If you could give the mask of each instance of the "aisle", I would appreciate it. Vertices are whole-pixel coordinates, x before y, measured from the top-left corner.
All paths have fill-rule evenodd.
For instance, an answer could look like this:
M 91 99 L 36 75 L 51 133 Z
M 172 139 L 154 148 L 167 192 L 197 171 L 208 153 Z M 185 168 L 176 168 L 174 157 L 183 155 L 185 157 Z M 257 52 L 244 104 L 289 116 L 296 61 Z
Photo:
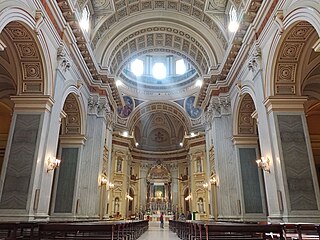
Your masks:
M 166 222 L 164 228 L 165 229 L 162 229 L 159 227 L 160 223 L 156 223 L 150 222 L 148 231 L 147 231 L 137 240 L 180 240 L 177 236 L 176 234 L 169 230 L 168 224 L 170 223 Z

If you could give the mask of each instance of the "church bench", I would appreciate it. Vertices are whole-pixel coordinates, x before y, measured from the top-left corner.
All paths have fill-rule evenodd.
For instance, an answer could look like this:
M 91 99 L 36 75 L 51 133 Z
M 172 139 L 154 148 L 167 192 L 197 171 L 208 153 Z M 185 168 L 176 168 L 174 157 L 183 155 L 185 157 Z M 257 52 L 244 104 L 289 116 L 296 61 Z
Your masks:
M 65 239 L 88 240 L 98 240 L 102 239 L 109 240 L 113 240 L 120 239 L 120 234 L 118 231 L 120 223 L 97 224 L 83 223 L 47 223 L 45 224 L 39 224 L 39 239 L 43 240 L 48 239 Z
M 284 239 L 283 234 L 283 227 L 278 224 L 263 224 L 265 225 L 257 224 L 235 224 L 237 223 L 231 224 L 212 224 L 208 223 L 203 225 L 205 232 L 205 237 L 202 236 L 203 231 L 200 231 L 200 238 L 198 238 L 202 240 L 227 239 L 243 239 L 241 240 L 252 239 L 258 240 L 261 239 Z
M 2 222 L 4 223 L 0 223 L 0 238 L 1 240 L 3 239 L 7 240 L 16 239 L 17 235 L 17 223 L 11 222 L 13 223 L 6 222 Z

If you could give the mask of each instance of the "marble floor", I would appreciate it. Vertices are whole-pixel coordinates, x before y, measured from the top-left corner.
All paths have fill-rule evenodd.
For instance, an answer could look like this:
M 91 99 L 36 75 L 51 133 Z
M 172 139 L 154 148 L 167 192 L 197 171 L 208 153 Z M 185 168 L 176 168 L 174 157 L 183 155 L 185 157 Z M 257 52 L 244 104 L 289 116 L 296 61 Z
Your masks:
M 180 240 L 177 236 L 176 234 L 169 230 L 168 223 L 169 222 L 166 222 L 164 228 L 160 228 L 160 223 L 154 222 L 149 222 L 149 229 L 142 235 L 137 239 L 140 240 Z

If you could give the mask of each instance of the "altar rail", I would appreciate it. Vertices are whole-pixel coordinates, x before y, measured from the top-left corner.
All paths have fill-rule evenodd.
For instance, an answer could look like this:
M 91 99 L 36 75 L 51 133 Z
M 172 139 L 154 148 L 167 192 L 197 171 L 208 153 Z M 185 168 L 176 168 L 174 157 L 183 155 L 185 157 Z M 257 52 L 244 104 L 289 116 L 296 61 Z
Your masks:
M 122 239 L 134 240 L 141 236 L 141 234 L 148 229 L 148 221 L 103 221 L 99 222 L 50 222 L 46 223 L 28 222 L 0 222 L 0 240 L 27 239 L 33 240 L 38 239 L 44 240 L 53 239 L 98 240 L 102 239 L 107 240 L 124 240 Z
M 257 223 L 250 222 L 244 223 L 219 222 L 201 221 L 176 221 L 172 220 L 168 222 L 170 230 L 176 233 L 179 238 L 185 240 L 202 240 L 229 239 L 227 240 L 236 239 L 246 240 L 273 239 L 285 239 L 289 240 L 293 239 L 306 240 L 311 240 L 320 239 L 320 224 L 279 224 Z

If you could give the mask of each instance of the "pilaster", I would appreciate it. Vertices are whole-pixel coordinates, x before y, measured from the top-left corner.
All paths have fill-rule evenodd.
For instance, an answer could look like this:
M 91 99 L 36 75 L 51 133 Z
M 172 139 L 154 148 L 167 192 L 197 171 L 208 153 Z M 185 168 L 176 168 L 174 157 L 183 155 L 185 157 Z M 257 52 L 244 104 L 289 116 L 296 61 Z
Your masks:
M 15 96 L 10 99 L 14 102 L 14 110 L 2 170 L 0 182 L 0 194 L 1 198 L 0 205 L 0 213 L 1 219 L 24 221 L 33 220 L 39 216 L 46 219 L 48 216 L 48 208 L 43 209 L 43 211 L 38 212 L 39 205 L 46 205 L 47 200 L 42 193 L 46 192 L 45 185 L 41 180 L 46 171 L 47 167 L 46 149 L 47 137 L 49 129 L 51 109 L 55 101 L 49 96 Z M 22 160 L 24 164 L 20 164 Z
M 241 210 L 239 204 L 239 188 L 237 184 L 237 168 L 235 158 L 235 153 L 232 141 L 232 121 L 230 101 L 229 96 L 221 96 L 219 97 L 212 97 L 209 104 L 208 110 L 212 111 L 213 116 L 212 123 L 212 133 L 214 149 L 216 174 L 217 182 L 218 219 L 225 220 L 239 219 Z

